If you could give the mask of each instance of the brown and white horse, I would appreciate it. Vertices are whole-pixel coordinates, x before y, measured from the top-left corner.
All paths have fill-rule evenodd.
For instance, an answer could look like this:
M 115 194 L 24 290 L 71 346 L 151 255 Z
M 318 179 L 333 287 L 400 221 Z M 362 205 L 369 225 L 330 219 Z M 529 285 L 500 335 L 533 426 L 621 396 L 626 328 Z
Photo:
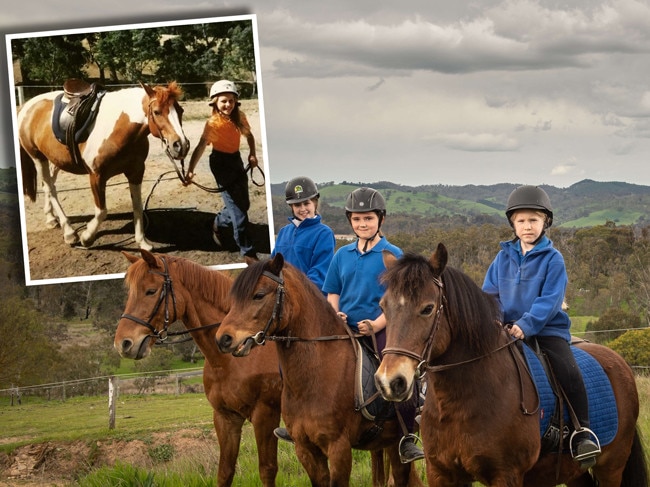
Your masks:
M 18 138 L 20 146 L 23 191 L 32 201 L 36 201 L 37 179 L 40 174 L 45 199 L 44 208 L 47 226 L 51 228 L 62 227 L 66 244 L 74 245 L 91 246 L 95 240 L 100 225 L 107 218 L 106 191 L 107 180 L 122 173 L 128 180 L 134 215 L 135 240 L 139 247 L 150 250 L 153 246 L 146 240 L 144 232 L 141 188 L 149 146 L 148 137 L 150 133 L 161 140 L 169 157 L 178 160 L 183 159 L 189 151 L 189 142 L 182 129 L 182 109 L 178 102 L 182 92 L 177 83 L 173 82 L 166 87 L 141 84 L 141 87 L 128 88 L 106 93 L 100 104 L 94 124 L 86 141 L 79 144 L 80 162 L 76 162 L 67 145 L 57 139 L 52 128 L 52 120 L 56 97 L 63 92 L 59 91 L 39 95 L 26 102 L 20 109 L 17 119 Z M 59 201 L 55 184 L 59 170 L 81 175 L 88 175 L 94 199 L 94 217 L 79 236 L 71 224 Z

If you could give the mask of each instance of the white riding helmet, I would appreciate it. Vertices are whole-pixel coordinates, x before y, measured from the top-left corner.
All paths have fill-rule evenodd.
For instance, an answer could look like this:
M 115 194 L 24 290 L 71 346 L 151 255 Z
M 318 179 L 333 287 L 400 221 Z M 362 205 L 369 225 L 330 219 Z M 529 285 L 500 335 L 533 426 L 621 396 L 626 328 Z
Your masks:
M 211 87 L 209 96 L 211 100 L 216 96 L 223 93 L 231 93 L 238 97 L 239 97 L 239 93 L 234 82 L 227 80 L 221 80 L 214 83 Z

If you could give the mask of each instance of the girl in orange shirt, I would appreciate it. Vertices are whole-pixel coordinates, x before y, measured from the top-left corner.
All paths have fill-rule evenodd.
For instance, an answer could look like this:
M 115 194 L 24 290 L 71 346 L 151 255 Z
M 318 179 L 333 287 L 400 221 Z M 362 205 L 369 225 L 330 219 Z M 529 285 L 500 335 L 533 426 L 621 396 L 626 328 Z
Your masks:
M 203 133 L 191 157 L 185 184 L 189 185 L 194 175 L 194 170 L 208 144 L 213 146 L 209 161 L 211 171 L 221 191 L 224 209 L 216 215 L 213 225 L 213 239 L 222 248 L 224 230 L 232 226 L 234 239 L 238 246 L 241 255 L 257 258 L 252 242 L 246 228 L 248 221 L 247 212 L 250 206 L 247 176 L 239 149 L 242 135 L 246 138 L 249 148 L 248 162 L 251 168 L 257 167 L 258 163 L 255 151 L 255 140 L 244 112 L 239 110 L 239 94 L 234 83 L 228 80 L 219 80 L 210 89 L 210 104 L 212 108 L 212 114 L 205 125 Z

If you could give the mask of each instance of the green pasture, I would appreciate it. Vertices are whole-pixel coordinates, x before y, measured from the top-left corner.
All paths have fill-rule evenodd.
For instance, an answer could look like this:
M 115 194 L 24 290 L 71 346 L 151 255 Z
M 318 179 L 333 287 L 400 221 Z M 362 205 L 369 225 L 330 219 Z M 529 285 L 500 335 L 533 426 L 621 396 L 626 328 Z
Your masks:
M 71 442 L 78 439 L 93 444 L 115 440 L 140 440 L 149 444 L 154 433 L 178 431 L 189 428 L 201 431 L 205 435 L 212 435 L 211 408 L 203 394 L 170 395 L 125 396 L 118 399 L 115 430 L 108 430 L 108 406 L 106 397 L 87 397 L 71 398 L 65 401 L 47 401 L 31 397 L 23 398 L 23 404 L 11 406 L 6 397 L 0 398 L 0 450 L 9 453 L 19 446 L 52 441 Z M 69 483 L 70 487 L 152 486 L 163 487 L 215 486 L 218 451 L 215 438 L 214 448 L 187 454 L 160 447 L 149 450 L 154 467 L 146 470 L 135 468 L 125 462 L 109 467 L 91 468 L 76 480 Z M 252 426 L 245 423 L 235 485 L 240 487 L 259 486 L 256 451 Z M 278 485 L 309 486 L 309 481 L 296 458 L 292 445 L 280 441 Z M 650 377 L 638 377 L 637 382 L 641 403 L 639 422 L 642 434 L 647 438 L 650 434 Z M 352 486 L 370 485 L 370 460 L 368 452 L 353 451 L 354 460 Z M 416 465 L 424 480 L 423 461 Z

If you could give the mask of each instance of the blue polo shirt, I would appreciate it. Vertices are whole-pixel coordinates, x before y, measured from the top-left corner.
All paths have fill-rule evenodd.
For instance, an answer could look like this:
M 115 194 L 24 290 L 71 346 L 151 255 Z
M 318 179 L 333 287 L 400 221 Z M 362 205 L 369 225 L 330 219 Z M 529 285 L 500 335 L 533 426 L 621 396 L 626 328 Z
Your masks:
M 382 236 L 380 241 L 370 250 L 362 254 L 357 247 L 357 241 L 342 247 L 336 252 L 328 270 L 323 287 L 324 292 L 340 295 L 339 310 L 347 314 L 347 323 L 356 333 L 358 330 L 357 323 L 364 319 L 376 319 L 382 312 L 378 304 L 385 291 L 385 287 L 380 284 L 380 276 L 385 270 L 382 253 L 383 250 L 389 250 L 397 257 L 401 257 L 403 253 L 400 248 L 390 243 Z

